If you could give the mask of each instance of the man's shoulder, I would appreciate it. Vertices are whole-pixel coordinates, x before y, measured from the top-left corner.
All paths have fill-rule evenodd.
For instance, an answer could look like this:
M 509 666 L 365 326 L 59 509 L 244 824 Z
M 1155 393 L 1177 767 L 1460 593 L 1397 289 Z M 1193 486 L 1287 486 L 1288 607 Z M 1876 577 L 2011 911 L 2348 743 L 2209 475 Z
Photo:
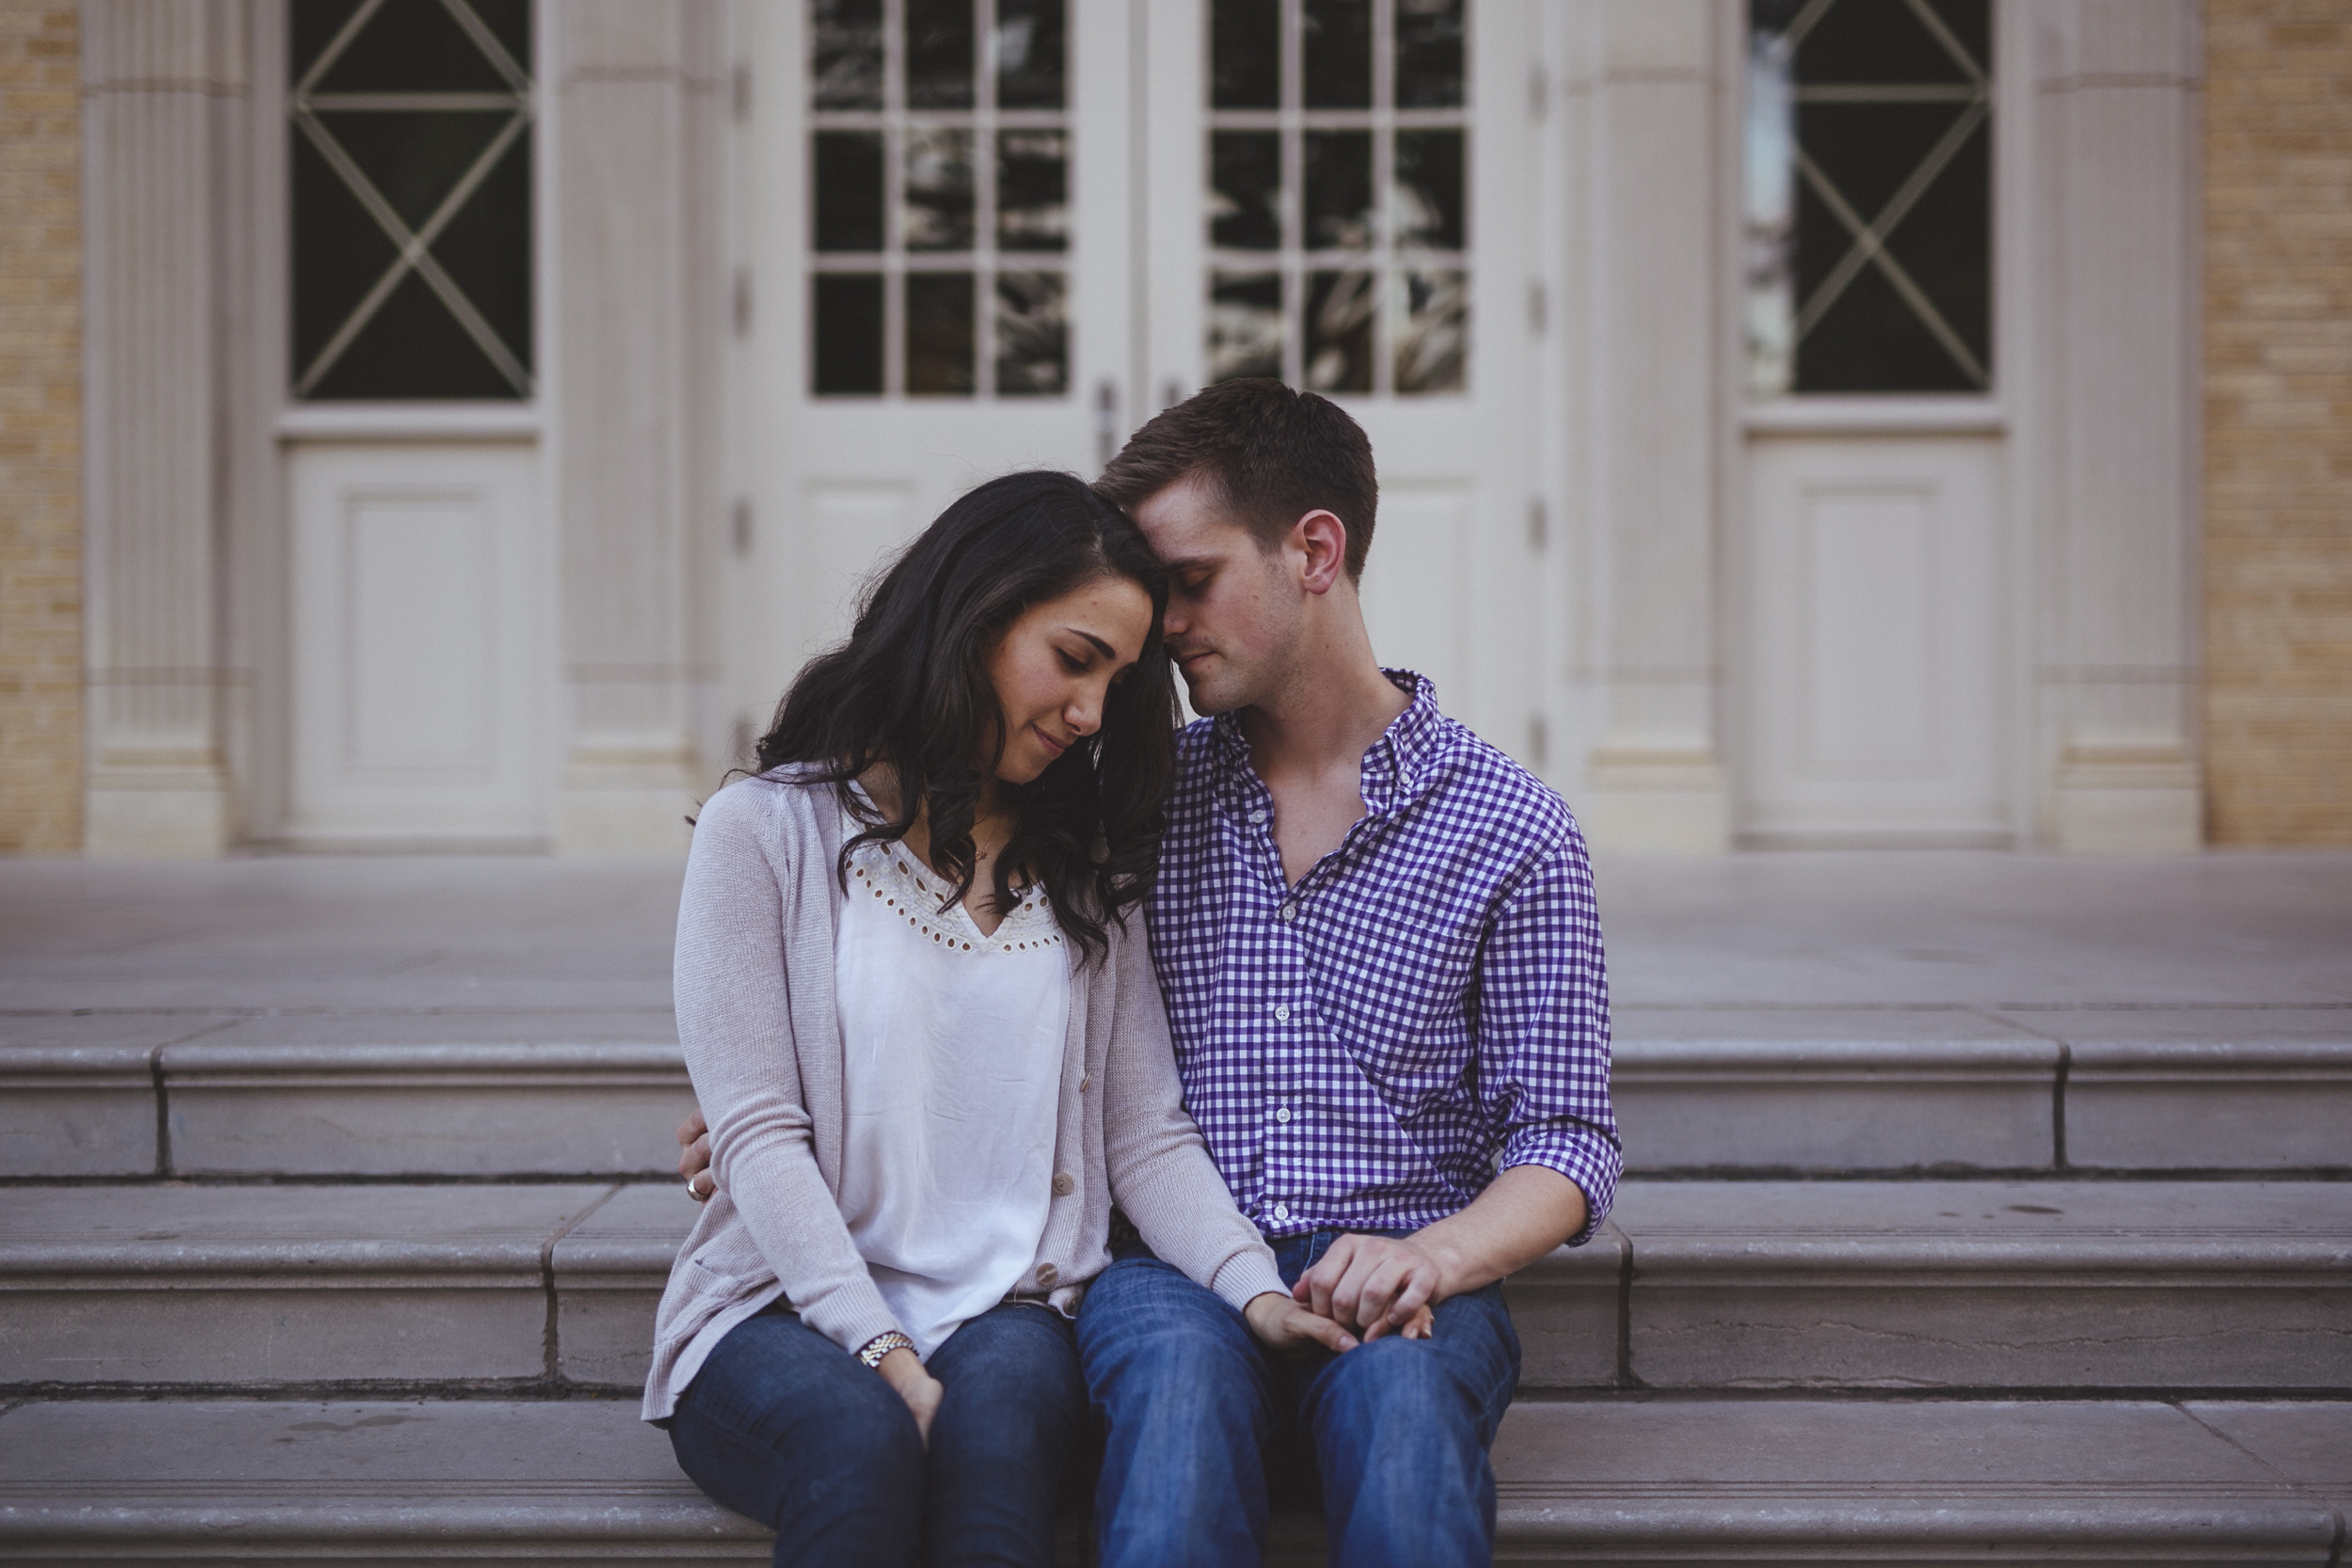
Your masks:
M 1428 777 L 1431 829 L 1441 832 L 1472 829 L 1495 849 L 1524 859 L 1543 856 L 1570 845 L 1581 857 L 1583 844 L 1572 813 L 1561 795 L 1514 758 L 1460 721 L 1442 715 L 1434 741 Z

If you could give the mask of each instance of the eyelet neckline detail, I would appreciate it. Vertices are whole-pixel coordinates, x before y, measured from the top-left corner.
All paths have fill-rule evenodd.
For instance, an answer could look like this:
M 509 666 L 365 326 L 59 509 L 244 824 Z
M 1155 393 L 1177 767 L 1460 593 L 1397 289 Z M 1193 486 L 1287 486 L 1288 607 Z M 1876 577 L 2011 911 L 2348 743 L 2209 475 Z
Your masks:
M 1066 944 L 1048 900 L 1035 884 L 1016 890 L 1018 900 L 993 933 L 982 933 L 961 900 L 941 907 L 953 890 L 919 863 L 902 845 L 868 842 L 851 850 L 850 895 L 879 899 L 883 909 L 944 949 L 963 953 L 1030 952 Z

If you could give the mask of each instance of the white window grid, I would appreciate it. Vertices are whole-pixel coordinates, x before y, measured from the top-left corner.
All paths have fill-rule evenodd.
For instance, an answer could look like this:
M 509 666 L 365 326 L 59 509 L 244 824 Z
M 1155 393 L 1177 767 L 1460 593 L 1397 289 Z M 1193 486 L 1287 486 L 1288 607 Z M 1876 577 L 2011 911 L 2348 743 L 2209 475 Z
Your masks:
M 1074 157 L 1065 64 L 1065 107 L 1060 110 L 999 109 L 996 103 L 995 47 L 997 13 L 996 0 L 975 0 L 973 110 L 911 109 L 906 102 L 904 0 L 882 0 L 882 108 L 878 111 L 809 108 L 809 135 L 803 150 L 811 236 L 806 253 L 810 274 L 880 274 L 883 280 L 883 397 L 905 397 L 907 333 L 904 277 L 911 272 L 972 273 L 974 279 L 974 393 L 914 395 L 995 397 L 996 384 L 995 280 L 999 272 L 1062 274 L 1065 320 L 1073 336 L 1076 324 L 1069 320 L 1071 252 L 1076 242 Z M 1066 241 L 1062 251 L 997 250 L 996 133 L 1022 129 L 1057 130 L 1064 135 Z M 975 245 L 970 250 L 908 251 L 905 242 L 905 161 L 909 132 L 931 128 L 968 130 L 973 153 Z M 816 178 L 814 132 L 862 131 L 882 135 L 882 249 L 876 252 L 816 251 L 814 230 Z M 1070 396 L 1067 386 L 1061 394 L 1021 394 L 1020 402 L 1031 403 Z M 1065 52 L 1074 13 L 1085 0 L 1071 0 L 1065 22 Z M 814 386 L 814 334 L 812 330 L 804 384 Z M 802 88 L 813 94 L 813 79 Z
M 1474 284 L 1476 136 L 1473 125 L 1475 0 L 1464 4 L 1463 103 L 1459 107 L 1401 110 L 1395 107 L 1395 0 L 1370 0 L 1373 80 L 1371 109 L 1306 109 L 1303 38 L 1305 0 L 1280 0 L 1280 109 L 1209 109 L 1200 149 L 1203 234 L 1213 190 L 1212 138 L 1216 131 L 1279 131 L 1281 245 L 1279 250 L 1220 248 L 1210 239 L 1204 296 L 1217 274 L 1279 274 L 1282 280 L 1282 379 L 1291 386 L 1305 386 L 1305 313 L 1309 275 L 1326 271 L 1373 272 L 1379 304 L 1373 341 L 1373 397 L 1393 397 L 1395 352 L 1406 321 L 1401 280 L 1406 273 L 1455 272 Z M 1355 249 L 1310 248 L 1305 243 L 1304 134 L 1323 130 L 1371 131 L 1373 146 L 1374 239 L 1369 246 Z M 1463 248 L 1450 249 L 1395 241 L 1402 228 L 1395 186 L 1394 130 L 1457 129 L 1463 135 Z M 1203 7 L 1204 81 L 1214 80 L 1211 7 Z M 1467 394 L 1473 371 L 1466 346 L 1462 386 L 1450 392 L 1406 394 L 1414 398 Z

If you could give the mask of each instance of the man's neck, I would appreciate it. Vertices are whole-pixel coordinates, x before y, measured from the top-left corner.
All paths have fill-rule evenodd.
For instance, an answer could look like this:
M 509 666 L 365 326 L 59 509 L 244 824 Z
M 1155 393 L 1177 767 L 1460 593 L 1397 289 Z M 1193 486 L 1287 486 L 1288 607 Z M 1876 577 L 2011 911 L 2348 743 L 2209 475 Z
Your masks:
M 1399 688 L 1377 667 L 1367 639 L 1359 638 L 1355 648 L 1330 650 L 1346 657 L 1317 658 L 1272 700 L 1242 708 L 1239 718 L 1258 774 L 1271 784 L 1278 776 L 1320 776 L 1344 769 L 1352 776 L 1365 753 L 1411 702 L 1411 695 Z

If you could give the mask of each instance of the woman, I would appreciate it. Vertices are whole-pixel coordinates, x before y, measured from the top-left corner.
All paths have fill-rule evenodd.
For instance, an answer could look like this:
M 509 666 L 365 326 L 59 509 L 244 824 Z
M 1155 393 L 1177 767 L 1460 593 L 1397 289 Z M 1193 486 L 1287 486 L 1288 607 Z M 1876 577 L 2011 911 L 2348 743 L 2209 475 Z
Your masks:
M 1219 1292 L 1269 1345 L 1293 1346 L 1333 1330 L 1293 1303 L 1255 1227 L 1237 1212 L 1184 1112 L 1138 909 L 1155 869 L 1158 810 L 1172 775 L 1172 689 L 1158 632 L 1167 583 L 1136 526 L 1073 476 L 1023 472 L 980 485 L 944 513 L 872 589 L 848 641 L 801 672 L 758 748 L 759 774 L 721 790 L 699 817 L 680 913 L 675 980 L 679 1036 L 710 1137 L 717 1188 L 677 1259 L 660 1307 L 644 1416 L 668 1425 L 680 1465 L 711 1497 L 776 1528 L 775 1563 L 1051 1562 L 1058 1475 L 1089 1418 L 1071 1323 L 1086 1281 L 1104 1266 L 1114 1200 L 1160 1257 Z

